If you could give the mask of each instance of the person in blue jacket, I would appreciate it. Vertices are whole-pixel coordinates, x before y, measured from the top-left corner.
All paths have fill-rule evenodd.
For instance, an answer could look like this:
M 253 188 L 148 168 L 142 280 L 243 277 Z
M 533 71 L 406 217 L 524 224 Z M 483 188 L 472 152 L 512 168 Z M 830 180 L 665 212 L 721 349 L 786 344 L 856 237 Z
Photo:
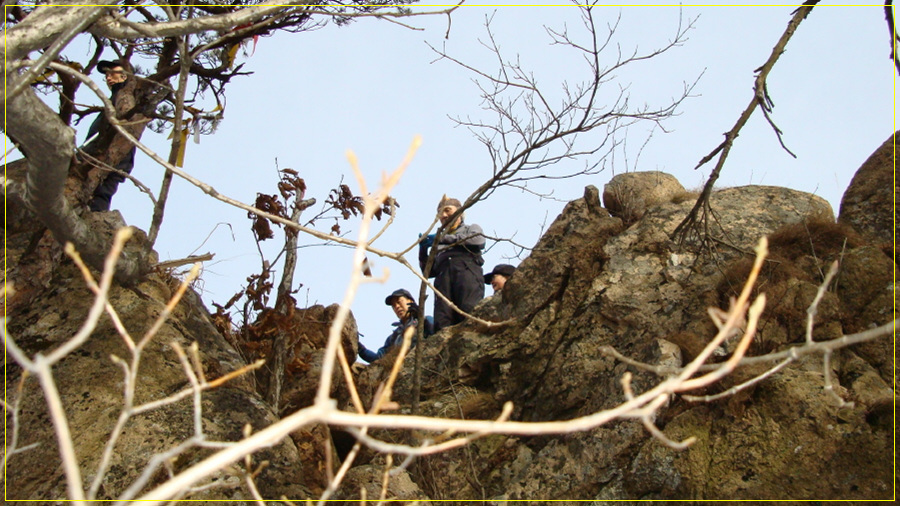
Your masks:
M 384 300 L 386 305 L 391 306 L 399 321 L 394 323 L 394 329 L 385 341 L 384 345 L 376 351 L 369 350 L 363 344 L 359 342 L 359 357 L 370 363 L 386 355 L 393 347 L 398 346 L 402 343 L 404 333 L 408 327 L 415 328 L 418 324 L 418 307 L 410 293 L 404 289 L 397 289 Z M 433 333 L 433 323 L 431 317 L 426 317 L 424 333 L 426 337 Z

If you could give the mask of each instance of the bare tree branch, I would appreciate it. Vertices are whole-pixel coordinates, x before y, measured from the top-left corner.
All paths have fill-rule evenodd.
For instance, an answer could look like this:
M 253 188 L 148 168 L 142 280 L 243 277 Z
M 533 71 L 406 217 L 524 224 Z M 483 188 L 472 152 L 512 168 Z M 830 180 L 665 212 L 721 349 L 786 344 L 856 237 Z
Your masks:
M 24 200 L 60 243 L 73 242 L 89 264 L 95 267 L 101 266 L 108 247 L 106 240 L 90 229 L 83 219 L 75 213 L 63 192 L 72 156 L 75 151 L 74 131 L 63 123 L 58 116 L 30 90 L 25 90 L 12 100 L 7 101 L 7 134 L 18 141 L 26 157 L 27 169 L 25 187 L 20 189 L 14 186 L 11 190 L 21 192 Z M 134 282 L 149 268 L 145 253 L 132 253 L 125 256 L 118 264 L 118 276 L 124 282 Z M 74 76 L 88 86 L 103 100 L 106 111 L 113 123 L 117 123 L 114 106 L 90 79 L 70 67 L 50 62 L 47 67 Z M 31 65 L 31 61 L 21 61 L 18 65 Z
M 65 47 L 83 30 L 92 24 L 100 17 L 109 11 L 110 7 L 86 6 L 79 9 L 79 14 L 84 16 L 80 19 L 76 18 L 72 20 L 71 26 L 66 27 L 58 36 L 50 47 L 46 49 L 34 65 L 30 67 L 11 83 L 5 96 L 6 101 L 13 99 L 26 87 L 31 85 L 35 78 L 41 74 L 46 68 L 48 63 L 54 60 Z M 108 0 L 100 3 L 114 3 Z
M 158 116 L 157 104 L 170 99 L 175 106 L 174 124 L 182 120 L 178 103 L 183 102 L 187 75 L 195 75 L 199 87 L 211 88 L 220 107 L 223 86 L 234 76 L 241 75 L 240 68 L 231 69 L 232 63 L 208 52 L 222 44 L 238 44 L 245 39 L 272 30 L 301 30 L 309 19 L 316 17 L 348 20 L 357 17 L 399 18 L 452 12 L 455 8 L 416 12 L 398 8 L 390 3 L 368 6 L 338 0 L 318 3 L 264 1 L 256 5 L 233 5 L 196 17 L 190 17 L 191 9 L 171 10 L 166 3 L 160 7 L 168 11 L 169 21 L 159 21 L 144 8 L 115 10 L 117 2 L 107 0 L 89 5 L 80 0 L 72 5 L 43 4 L 32 8 L 4 32 L 4 71 L 11 84 L 6 103 L 7 113 L 6 133 L 19 145 L 28 162 L 27 182 L 24 188 L 14 184 L 10 188 L 47 226 L 60 243 L 73 242 L 89 264 L 99 269 L 110 241 L 100 237 L 79 217 L 73 202 L 68 202 L 62 192 L 75 147 L 73 131 L 29 89 L 35 77 L 49 67 L 69 81 L 85 83 L 103 101 L 107 116 L 119 132 L 125 125 L 132 135 L 116 136 L 107 154 L 114 158 L 132 149 L 124 142 L 137 140 L 150 119 Z M 87 30 L 98 37 L 98 48 L 107 41 L 120 58 L 127 59 L 134 52 L 148 51 L 157 58 L 157 73 L 147 79 L 130 79 L 130 90 L 142 90 L 140 99 L 119 112 L 120 118 L 131 117 L 131 124 L 115 123 L 113 108 L 94 84 L 81 71 L 52 62 L 73 38 Z M 130 253 L 119 261 L 119 279 L 131 284 L 148 271 L 148 264 L 145 253 Z M 164 181 L 150 230 L 151 246 L 158 232 L 171 174 Z M 200 42 L 192 51 L 185 42 L 176 45 L 173 38 L 201 34 Z M 170 76 L 180 71 L 179 100 L 165 82 Z M 202 116 L 204 128 L 211 129 L 220 116 Z M 34 50 L 44 50 L 37 62 L 23 59 Z M 123 52 L 115 41 L 128 41 L 140 38 L 140 44 L 128 44 Z M 90 71 L 100 58 L 99 48 L 84 71 Z M 135 12 L 144 17 L 142 22 L 130 21 L 127 16 Z M 172 151 L 177 154 L 181 137 L 176 134 Z M 180 49 L 181 57 L 175 63 L 176 49 Z
M 772 106 L 768 93 L 766 79 L 800 24 L 809 14 L 819 0 L 807 0 L 795 11 L 785 30 L 773 48 L 767 61 L 757 69 L 753 97 L 730 131 L 725 133 L 725 140 L 700 160 L 695 169 L 706 164 L 718 155 L 718 160 L 693 208 L 673 232 L 673 237 L 677 237 L 683 243 L 690 237 L 697 237 L 701 245 L 705 245 L 708 241 L 709 232 L 706 228 L 706 223 L 712 212 L 709 201 L 714 185 L 718 179 L 733 144 L 738 135 L 757 107 L 761 108 L 781 143 L 781 131 L 774 124 L 769 116 Z
M 897 70 L 898 74 L 900 74 L 900 54 L 898 54 L 898 43 L 900 43 L 900 35 L 897 34 L 894 18 L 892 0 L 885 0 L 884 6 L 885 18 L 889 30 L 891 43 L 891 49 L 890 56 Z
M 175 96 L 172 142 L 168 162 L 174 165 L 181 165 L 187 136 L 183 122 L 184 106 L 188 77 L 193 59 L 188 50 L 188 38 L 186 34 L 178 40 L 178 48 L 180 55 L 179 76 Z M 148 242 L 151 248 L 155 243 L 163 218 L 166 203 L 173 175 L 171 171 L 165 170 L 159 194 L 159 201 L 155 204 L 148 235 Z
M 184 20 L 154 23 L 142 23 L 140 31 L 115 19 L 104 19 L 95 24 L 90 31 L 96 35 L 112 39 L 124 40 L 148 37 L 175 37 L 204 32 L 226 30 L 238 26 L 250 24 L 269 16 L 301 15 L 305 17 L 316 16 L 338 16 L 348 18 L 364 18 L 368 17 L 397 19 L 425 15 L 448 14 L 458 7 L 425 12 L 411 12 L 387 10 L 394 6 L 388 5 L 381 9 L 352 11 L 339 11 L 340 7 L 351 7 L 353 3 L 345 5 L 339 4 L 332 10 L 326 2 L 268 0 L 257 5 L 247 6 L 242 9 L 231 12 L 200 17 Z
M 114 0 L 73 0 L 68 7 L 49 5 L 43 8 L 36 9 L 20 22 L 4 30 L 3 51 L 6 56 L 4 64 L 23 58 L 30 52 L 50 46 L 74 26 L 78 26 L 86 15 L 90 18 L 96 16 L 98 11 L 102 15 L 109 7 L 100 6 L 112 6 L 118 2 Z M 98 6 L 84 10 L 88 6 Z

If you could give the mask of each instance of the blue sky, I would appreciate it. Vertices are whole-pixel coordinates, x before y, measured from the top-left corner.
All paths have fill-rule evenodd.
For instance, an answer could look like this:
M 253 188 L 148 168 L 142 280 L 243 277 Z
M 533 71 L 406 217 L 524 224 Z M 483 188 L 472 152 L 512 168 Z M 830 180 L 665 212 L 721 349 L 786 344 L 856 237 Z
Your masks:
M 490 160 L 484 147 L 464 128 L 455 128 L 448 115 L 486 119 L 472 74 L 447 61 L 437 61 L 426 41 L 477 67 L 492 71 L 496 64 L 479 43 L 488 16 L 505 57 L 519 57 L 552 95 L 564 80 L 575 82 L 585 69 L 561 47 L 551 46 L 542 25 L 576 31 L 578 12 L 570 6 L 479 6 L 470 4 L 454 12 L 448 34 L 447 16 L 409 20 L 417 30 L 367 18 L 343 27 L 328 26 L 317 31 L 260 38 L 254 54 L 238 56 L 252 76 L 235 79 L 228 90 L 225 118 L 216 134 L 187 145 L 185 169 L 227 195 L 251 204 L 257 192 L 275 193 L 276 167 L 296 169 L 320 203 L 341 180 L 357 189 L 344 153 L 353 149 L 371 186 L 401 161 L 414 136 L 421 135 L 424 144 L 393 195 L 401 205 L 394 224 L 375 245 L 394 252 L 406 248 L 431 221 L 437 201 L 443 193 L 462 199 L 490 176 Z M 627 158 L 619 156 L 600 174 L 535 186 L 533 190 L 553 193 L 553 200 L 506 188 L 469 211 L 467 221 L 480 224 L 489 234 L 532 246 L 568 200 L 580 197 L 586 184 L 602 187 L 614 174 L 634 170 L 661 170 L 674 174 L 687 189 L 701 186 L 712 166 L 692 170 L 698 161 L 718 144 L 751 99 L 754 70 L 766 60 L 796 6 L 642 6 L 604 6 L 597 11 L 605 23 L 621 17 L 616 39 L 623 49 L 650 50 L 672 37 L 680 20 L 696 19 L 684 45 L 623 72 L 610 89 L 628 85 L 634 102 L 658 103 L 678 94 L 684 83 L 698 81 L 693 94 L 667 126 L 669 134 L 657 131 L 637 158 L 637 151 L 650 131 L 641 125 L 629 131 Z M 743 130 L 723 171 L 720 186 L 756 184 L 785 186 L 814 193 L 830 201 L 837 215 L 841 195 L 861 162 L 895 130 L 895 70 L 889 58 L 889 38 L 881 5 L 822 4 L 803 23 L 769 78 L 769 92 L 775 104 L 774 117 L 796 159 L 786 153 L 758 111 Z M 210 251 L 217 257 L 206 265 L 199 287 L 207 304 L 226 301 L 261 264 L 245 213 L 212 200 L 187 183 L 176 179 L 157 246 L 162 261 Z M 295 281 L 304 284 L 297 296 L 300 305 L 337 303 L 344 297 L 352 251 L 303 238 Z M 395 317 L 382 300 L 399 286 L 417 292 L 419 282 L 399 265 L 371 256 L 377 273 L 390 268 L 388 283 L 363 285 L 352 307 L 367 346 L 380 347 Z M 112 201 L 130 224 L 147 230 L 151 214 L 151 202 L 126 182 Z M 156 191 L 163 170 L 139 153 L 133 174 Z M 501 262 L 518 263 L 514 247 L 501 242 L 485 253 L 486 270 Z M 166 139 L 148 131 L 143 139 L 160 152 L 167 153 Z M 276 230 L 277 239 L 263 244 L 267 259 L 273 259 L 282 237 Z M 353 220 L 341 224 L 355 236 Z M 408 257 L 415 264 L 415 250 Z

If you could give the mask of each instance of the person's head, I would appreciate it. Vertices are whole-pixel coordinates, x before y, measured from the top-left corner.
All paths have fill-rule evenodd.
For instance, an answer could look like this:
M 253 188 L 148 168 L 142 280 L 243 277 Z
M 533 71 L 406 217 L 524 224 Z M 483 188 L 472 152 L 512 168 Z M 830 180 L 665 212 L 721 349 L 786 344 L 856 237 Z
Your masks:
M 391 307 L 397 317 L 402 320 L 406 320 L 407 319 L 410 306 L 414 304 L 414 298 L 406 289 L 397 289 L 385 299 L 385 304 Z
M 508 264 L 499 264 L 489 273 L 484 275 L 484 282 L 491 285 L 495 293 L 501 292 L 506 282 L 512 275 L 515 272 L 516 268 Z
M 104 60 L 99 62 L 97 68 L 100 72 L 104 74 L 107 85 L 111 88 L 116 84 L 124 82 L 128 79 L 128 74 L 124 65 L 121 61 L 117 60 L 108 61 Z
M 460 225 L 463 219 L 463 214 L 460 214 L 452 224 L 449 224 L 451 216 L 462 206 L 459 200 L 445 197 L 440 203 L 437 210 L 439 219 L 443 226 L 448 229 L 453 229 Z
M 491 284 L 492 288 L 495 293 L 502 291 L 503 288 L 508 278 L 501 274 L 496 274 L 492 277 Z

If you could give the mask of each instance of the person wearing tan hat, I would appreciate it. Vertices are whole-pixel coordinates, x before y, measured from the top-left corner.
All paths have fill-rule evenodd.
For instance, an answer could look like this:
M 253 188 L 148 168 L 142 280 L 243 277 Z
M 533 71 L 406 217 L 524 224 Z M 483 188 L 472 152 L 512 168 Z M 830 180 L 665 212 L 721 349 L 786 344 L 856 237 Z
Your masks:
M 393 324 L 394 329 L 385 341 L 384 345 L 376 351 L 369 350 L 363 344 L 359 342 L 359 357 L 370 363 L 384 356 L 393 348 L 401 344 L 406 329 L 411 327 L 415 328 L 418 324 L 418 308 L 413 297 L 410 292 L 404 289 L 398 289 L 385 298 L 385 304 L 390 306 L 399 320 Z M 433 323 L 431 317 L 425 317 L 424 337 L 430 336 L 433 332 Z M 411 344 L 415 346 L 415 340 Z
M 445 197 L 440 203 L 437 210 L 440 221 L 445 232 L 438 243 L 434 244 L 434 235 L 430 235 L 420 243 L 419 256 L 420 268 L 424 271 L 430 247 L 436 250 L 433 266 L 427 276 L 434 277 L 434 287 L 461 310 L 468 314 L 484 297 L 483 271 L 481 267 L 484 263 L 481 252 L 486 242 L 481 226 L 464 223 L 464 215 L 461 214 L 451 221 L 452 217 L 462 205 L 459 200 Z M 434 306 L 435 332 L 443 328 L 463 321 L 465 317 L 451 308 L 442 298 L 436 296 Z

